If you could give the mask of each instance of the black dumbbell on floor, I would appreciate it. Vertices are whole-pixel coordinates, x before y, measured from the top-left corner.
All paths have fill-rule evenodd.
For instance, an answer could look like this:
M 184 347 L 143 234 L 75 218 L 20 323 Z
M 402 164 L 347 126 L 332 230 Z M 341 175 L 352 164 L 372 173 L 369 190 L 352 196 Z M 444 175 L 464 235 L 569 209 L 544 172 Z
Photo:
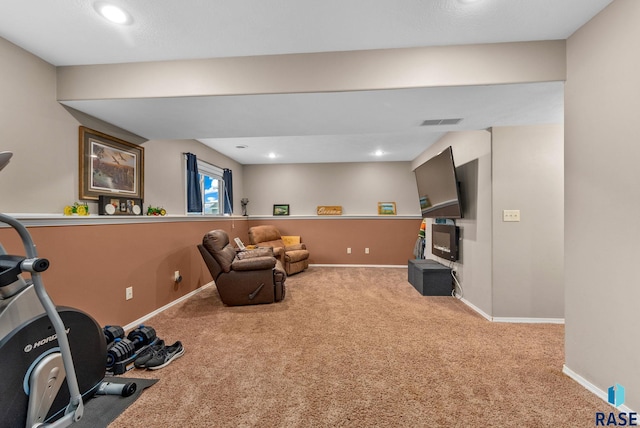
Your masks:
M 129 333 L 126 338 L 122 337 L 115 338 L 113 344 L 107 349 L 107 359 L 106 364 L 107 372 L 111 374 L 121 374 L 133 367 L 133 362 L 137 356 L 137 352 L 156 342 L 157 339 L 156 330 L 149 326 L 141 325 Z
M 116 338 L 111 347 L 107 351 L 106 367 L 109 372 L 121 371 L 119 370 L 114 370 L 114 367 L 132 358 L 135 354 L 136 348 L 130 340 L 120 338 Z M 114 374 L 120 374 L 119 372 Z
M 134 345 L 135 349 L 137 350 L 145 346 L 149 345 L 155 341 L 157 337 L 156 330 L 149 326 L 141 325 L 139 327 L 133 330 L 127 335 L 127 339 L 131 341 Z
M 124 338 L 125 334 L 124 329 L 120 326 L 116 326 L 108 325 L 103 328 L 103 332 L 105 336 L 107 346 L 111 345 L 116 339 L 120 338 L 120 339 Z

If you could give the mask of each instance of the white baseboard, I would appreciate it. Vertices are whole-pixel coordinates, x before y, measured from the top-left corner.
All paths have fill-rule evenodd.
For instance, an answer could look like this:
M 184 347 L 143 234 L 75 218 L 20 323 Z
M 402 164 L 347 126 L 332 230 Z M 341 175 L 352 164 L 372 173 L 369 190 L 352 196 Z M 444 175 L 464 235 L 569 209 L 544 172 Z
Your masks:
M 492 321 L 492 317 L 470 302 L 463 298 L 460 298 L 461 301 L 472 309 L 480 315 L 489 321 Z
M 214 282 L 212 281 L 181 297 L 175 300 L 164 306 L 159 308 L 152 312 L 130 323 L 123 327 L 124 331 L 129 331 L 137 327 L 142 324 L 149 319 L 158 314 L 166 310 L 175 305 L 184 301 L 206 289 L 209 287 L 214 285 Z
M 563 367 L 563 373 L 575 381 L 589 391 L 600 398 L 605 402 L 611 406 L 615 408 L 615 406 L 611 405 L 608 401 L 608 395 L 607 391 L 602 390 L 587 380 L 570 369 L 565 364 Z M 616 408 L 618 412 L 623 412 L 630 413 L 635 411 L 624 405 L 624 404 Z
M 385 268 L 402 268 L 406 269 L 409 267 L 406 265 L 383 265 L 361 264 L 310 264 L 309 267 L 352 267 L 350 268 L 356 267 L 361 268 L 359 267 Z
M 492 320 L 493 322 L 514 323 L 536 323 L 559 324 L 564 324 L 565 320 L 562 318 L 536 318 L 514 317 L 493 317 Z
M 489 321 L 493 322 L 510 323 L 537 323 L 560 324 L 564 324 L 565 320 L 562 318 L 536 318 L 514 317 L 494 317 L 488 314 L 464 298 L 460 298 L 460 300 L 476 312 Z

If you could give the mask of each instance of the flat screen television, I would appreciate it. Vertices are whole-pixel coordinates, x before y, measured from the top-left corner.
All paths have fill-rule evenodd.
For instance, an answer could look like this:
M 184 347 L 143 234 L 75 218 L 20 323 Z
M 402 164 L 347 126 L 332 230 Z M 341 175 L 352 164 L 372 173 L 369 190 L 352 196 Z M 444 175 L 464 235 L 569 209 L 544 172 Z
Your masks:
M 463 216 L 460 194 L 454 161 L 451 147 L 448 147 L 440 153 L 419 166 L 414 171 L 416 179 L 419 197 L 421 212 L 423 218 L 446 218 L 453 219 L 462 218 Z

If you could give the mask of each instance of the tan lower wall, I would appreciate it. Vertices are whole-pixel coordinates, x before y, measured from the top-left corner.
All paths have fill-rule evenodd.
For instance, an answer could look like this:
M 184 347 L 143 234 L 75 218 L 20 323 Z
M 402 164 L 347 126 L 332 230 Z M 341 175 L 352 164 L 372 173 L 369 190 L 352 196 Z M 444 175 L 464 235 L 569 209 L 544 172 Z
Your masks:
M 279 229 L 282 235 L 299 235 L 310 252 L 310 264 L 361 264 L 384 265 L 406 265 L 409 258 L 413 258 L 414 245 L 418 237 L 418 232 L 422 219 L 392 219 L 388 218 L 374 219 L 335 219 L 280 219 L 258 220 L 250 219 L 248 223 L 249 227 L 262 224 L 273 224 Z M 347 248 L 351 248 L 351 254 L 347 254 Z M 369 254 L 365 254 L 365 248 L 369 248 Z
M 420 223 L 419 219 L 395 219 L 283 220 L 263 221 L 234 218 L 217 220 L 128 224 L 28 227 L 37 247 L 39 256 L 50 260 L 51 266 L 43 275 L 44 283 L 56 305 L 76 307 L 92 315 L 100 325 L 126 325 L 212 281 L 196 246 L 207 231 L 218 228 L 226 230 L 232 239 L 237 236 L 247 243 L 249 225 L 275 223 L 283 234 L 301 235 L 311 252 L 311 264 L 373 264 L 404 265 L 411 257 Z M 16 233 L 7 228 L 0 228 L 0 242 L 10 254 L 23 255 L 24 251 Z M 178 286 L 173 282 L 174 270 L 179 270 L 184 279 Z M 133 299 L 125 301 L 125 288 L 133 286 Z M 346 255 L 346 246 L 352 247 L 352 255 Z M 370 255 L 364 255 L 364 247 L 370 247 Z
M 233 231 L 229 221 L 128 224 L 77 226 L 29 227 L 39 255 L 50 260 L 51 266 L 42 276 L 45 286 L 56 304 L 74 307 L 89 313 L 101 324 L 125 325 L 179 298 L 212 280 L 196 247 L 205 232 L 214 228 L 223 228 L 233 237 L 246 235 L 246 221 L 235 221 Z M 0 231 L 0 240 L 9 254 L 24 255 L 23 250 L 15 232 L 3 227 Z M 179 270 L 184 280 L 178 286 L 173 282 L 174 270 Z M 125 288 L 133 286 L 133 299 L 125 301 Z

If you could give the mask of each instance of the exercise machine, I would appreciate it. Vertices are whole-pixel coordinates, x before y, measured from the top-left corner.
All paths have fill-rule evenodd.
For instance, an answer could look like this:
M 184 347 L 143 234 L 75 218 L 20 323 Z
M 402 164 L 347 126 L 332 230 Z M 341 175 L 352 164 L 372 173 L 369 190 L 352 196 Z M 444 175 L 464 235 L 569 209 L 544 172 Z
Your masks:
M 44 288 L 41 275 L 50 265 L 47 259 L 38 257 L 35 244 L 25 226 L 15 219 L 0 213 L 0 222 L 12 227 L 20 236 L 27 257 L 8 255 L 0 243 L 0 365 L 2 373 L 0 384 L 0 424 L 4 427 L 66 427 L 81 419 L 84 411 L 83 402 L 97 393 L 127 395 L 135 391 L 135 384 L 117 385 L 104 382 L 106 353 L 105 336 L 101 328 L 91 316 L 79 310 L 66 307 L 56 307 Z M 0 152 L 0 171 L 4 168 L 12 156 L 6 152 Z

